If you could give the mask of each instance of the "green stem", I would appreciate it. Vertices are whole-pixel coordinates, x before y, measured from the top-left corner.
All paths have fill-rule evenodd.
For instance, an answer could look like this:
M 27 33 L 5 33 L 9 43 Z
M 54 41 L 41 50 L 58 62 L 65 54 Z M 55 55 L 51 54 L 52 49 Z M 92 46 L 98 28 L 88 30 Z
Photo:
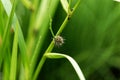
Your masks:
M 33 77 L 33 80 L 37 80 L 36 79 L 39 73 L 40 72 L 43 65 L 46 59 L 46 58 L 47 57 L 43 56 L 49 52 L 51 52 L 54 46 L 54 42 L 53 39 L 49 46 L 47 50 L 45 52 L 39 63 L 37 68 Z M 60 34 L 65 27 L 68 21 L 68 16 L 67 16 L 64 21 L 57 33 L 56 36 L 59 35 L 60 35 Z
M 50 3 L 46 0 L 42 0 L 44 1 L 40 4 L 42 4 L 41 7 L 45 9 L 44 12 L 44 16 L 41 16 L 38 14 L 42 11 L 40 11 L 37 13 L 40 17 L 41 21 L 40 19 L 40 21 L 36 21 L 40 23 L 39 25 L 40 29 L 38 29 L 39 31 L 39 35 L 38 33 L 39 39 L 39 41 L 37 37 L 37 39 L 35 37 L 31 39 L 36 40 L 37 40 L 37 44 L 37 46 L 35 41 L 32 45 L 36 45 L 35 50 L 34 49 L 33 54 L 31 58 L 30 67 L 30 73 L 31 77 L 32 77 L 35 67 L 37 63 L 37 59 L 39 55 L 39 54 L 41 51 L 44 40 L 48 29 L 49 29 L 48 22 L 49 24 L 49 17 L 48 12 L 49 14 L 48 7 L 50 8 L 50 14 L 52 17 L 55 11 L 59 1 L 57 0 L 51 0 L 51 5 L 47 5 Z M 43 4 L 44 2 L 44 6 Z M 36 17 L 38 18 L 39 18 L 39 17 Z M 39 19 L 36 19 L 38 20 L 39 20 Z
M 16 25 L 16 27 L 15 31 L 16 29 L 15 33 L 13 46 L 12 53 L 11 63 L 10 72 L 10 80 L 16 80 L 16 76 L 17 64 L 17 56 L 18 42 L 18 25 Z
M 31 14 L 30 18 L 30 22 L 29 27 L 27 41 L 27 48 L 28 48 L 27 52 L 31 52 L 32 51 L 28 51 L 30 50 L 34 40 L 33 40 L 35 36 L 33 35 L 34 29 L 34 27 L 36 16 L 37 11 L 38 7 L 37 9 L 39 2 L 39 0 L 34 0 L 33 2 L 34 10 Z M 31 55 L 31 53 L 27 53 L 29 54 L 30 57 Z
M 46 60 L 46 56 L 45 55 L 50 52 L 51 52 L 54 46 L 54 41 L 52 40 L 49 46 L 42 57 L 39 63 L 35 72 L 33 76 L 33 80 L 36 80 L 38 75 L 41 70 L 43 65 Z M 58 31 L 55 36 L 56 36 L 60 35 L 65 27 L 69 20 L 69 17 L 71 17 L 73 13 L 76 9 L 78 6 L 80 2 L 80 0 L 78 0 L 78 1 L 74 7 L 72 12 L 71 10 L 70 16 L 69 14 L 68 14 L 63 22 L 63 23 L 60 27 Z
M 63 23 L 56 34 L 56 36 L 60 35 L 65 27 L 69 20 L 68 21 L 69 16 L 67 16 L 64 21 Z
M 8 45 L 7 47 L 7 42 L 10 30 L 11 24 L 12 24 L 12 20 L 13 18 L 16 5 L 15 0 L 13 1 L 13 5 L 9 7 L 11 7 L 11 11 L 10 9 L 9 14 L 10 15 L 7 22 L 3 36 L 3 39 L 1 45 L 2 43 L 0 50 L 0 66 L 3 60 L 6 55 L 7 54 L 3 54 L 5 53 L 5 46 L 7 49 Z M 5 3 L 5 1 L 2 1 L 2 3 Z
M 22 0 L 22 2 L 26 8 L 32 11 L 34 11 L 34 8 L 32 4 L 29 0 Z
M 52 19 L 50 17 L 50 31 L 53 37 L 55 37 L 55 36 L 52 29 Z
M 16 23 L 15 30 L 14 40 L 13 44 L 12 55 L 11 61 L 10 72 L 10 80 L 16 80 L 16 76 L 17 66 L 17 58 L 18 44 L 18 23 Z M 14 16 L 14 12 L 16 7 L 16 0 L 14 0 L 13 7 L 12 12 L 13 10 L 13 14 Z

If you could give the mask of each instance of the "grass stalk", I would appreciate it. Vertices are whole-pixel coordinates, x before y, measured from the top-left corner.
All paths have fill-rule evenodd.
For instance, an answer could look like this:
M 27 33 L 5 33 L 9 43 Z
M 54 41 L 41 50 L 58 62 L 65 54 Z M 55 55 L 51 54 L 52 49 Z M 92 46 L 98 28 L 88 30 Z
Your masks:
M 39 40 L 37 40 L 37 44 L 33 53 L 33 54 L 30 65 L 32 65 L 29 67 L 31 67 L 30 71 L 30 75 L 31 73 L 32 75 L 35 68 L 37 61 L 37 57 L 39 56 L 39 52 L 41 52 L 42 46 L 47 32 L 49 28 L 48 24 L 49 22 L 49 14 L 47 13 L 49 13 L 48 9 L 49 7 L 51 16 L 53 15 L 55 11 L 59 1 L 55 0 L 57 1 L 53 0 L 50 2 L 52 4 L 46 6 L 48 7 L 44 8 L 46 9 L 44 16 L 45 15 L 43 18 L 45 19 L 41 19 L 43 20 L 42 23 L 43 21 L 42 26 L 41 26 L 40 27 Z M 49 4 L 48 1 L 47 4 Z M 36 44 L 35 42 L 34 44 Z M 46 1 L 45 0 L 45 2 L 46 2 Z M 45 6 L 45 5 L 44 4 L 44 6 Z M 40 16 L 40 15 L 39 14 L 39 16 Z M 41 21 L 42 20 L 40 20 L 40 21 Z M 41 25 L 41 22 L 40 24 Z
M 0 58 L 0 62 L 3 62 L 1 61 L 3 57 L 4 59 L 4 52 L 5 48 L 7 45 L 8 35 L 10 34 L 10 30 L 13 17 L 14 16 L 15 4 L 14 4 L 12 8 L 10 13 L 10 17 L 9 17 L 6 25 L 5 30 L 3 35 L 2 46 L 0 50 L 1 57 Z
M 38 75 L 41 70 L 42 67 L 46 59 L 45 55 L 50 52 L 51 52 L 54 46 L 54 41 L 52 40 L 49 46 L 45 52 L 38 65 L 34 75 L 33 78 L 33 80 L 36 80 Z M 69 17 L 72 16 L 73 13 L 76 9 L 78 6 L 80 2 L 80 0 L 78 0 L 78 1 L 73 9 L 73 10 L 72 14 L 71 12 L 70 15 L 67 15 L 64 21 L 63 22 L 63 23 L 60 27 L 58 31 L 55 36 L 56 36 L 60 35 L 63 30 L 68 22 L 69 21 Z
M 15 12 L 13 18 L 13 23 L 12 23 L 14 31 L 15 31 L 15 27 L 17 22 L 18 28 L 18 41 L 21 53 L 21 56 L 22 60 L 25 70 L 25 72 L 26 80 L 29 80 L 29 74 L 28 76 L 29 72 L 29 66 L 27 54 L 25 41 L 23 35 L 19 22 L 16 15 L 15 16 Z M 8 0 L 1 0 L 1 1 L 6 12 L 9 17 L 10 15 L 10 11 L 11 13 L 12 7 L 11 2 Z
M 17 51 L 18 47 L 18 25 L 16 25 L 16 29 L 14 39 L 12 53 L 11 61 L 10 74 L 10 80 L 16 80 L 16 76 L 17 64 L 17 53 L 18 49 Z

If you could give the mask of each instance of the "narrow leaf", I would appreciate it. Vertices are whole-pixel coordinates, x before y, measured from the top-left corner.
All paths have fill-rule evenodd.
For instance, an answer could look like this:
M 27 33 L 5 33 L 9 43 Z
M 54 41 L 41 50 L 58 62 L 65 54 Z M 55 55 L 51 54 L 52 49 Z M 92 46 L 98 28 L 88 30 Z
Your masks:
M 85 80 L 85 78 L 79 66 L 73 58 L 67 55 L 58 53 L 48 53 L 44 55 L 48 58 L 55 59 L 60 58 L 64 58 L 68 59 L 70 63 L 71 63 L 77 74 L 80 80 Z
M 18 34 L 19 32 L 18 37 L 18 41 L 21 53 L 22 61 L 25 68 L 25 73 L 26 75 L 25 76 L 27 80 L 29 77 L 28 72 L 29 74 L 29 67 L 28 58 L 26 52 L 27 54 L 26 47 L 26 46 L 23 34 L 18 20 L 16 14 L 14 13 L 13 19 L 13 23 L 12 23 L 14 31 L 15 31 L 15 27 L 17 22 L 18 28 Z M 10 0 L 1 0 L 1 4 L 2 3 L 5 10 L 8 16 L 10 16 L 10 13 L 12 9 L 12 6 Z
M 68 15 L 69 8 L 69 5 L 67 0 L 60 0 L 63 7 L 63 8 Z
M 16 76 L 17 62 L 17 56 L 18 42 L 18 25 L 16 25 L 16 29 L 14 39 L 12 53 L 11 63 L 10 76 L 10 80 L 16 80 Z
M 5 47 L 7 47 L 7 42 L 10 29 L 13 17 L 15 8 L 15 6 L 14 4 L 12 8 L 10 5 L 11 9 L 10 12 L 8 7 L 9 14 L 9 17 L 7 22 L 5 28 L 3 36 L 3 39 L 1 45 L 2 43 L 2 46 L 0 50 L 0 56 L 1 54 L 0 58 L 0 62 L 2 62 L 2 58 L 4 58 L 5 54 L 4 55 Z M 7 5 L 4 6 L 7 6 L 8 8 L 7 3 L 5 3 L 5 1 L 3 1 L 3 3 Z

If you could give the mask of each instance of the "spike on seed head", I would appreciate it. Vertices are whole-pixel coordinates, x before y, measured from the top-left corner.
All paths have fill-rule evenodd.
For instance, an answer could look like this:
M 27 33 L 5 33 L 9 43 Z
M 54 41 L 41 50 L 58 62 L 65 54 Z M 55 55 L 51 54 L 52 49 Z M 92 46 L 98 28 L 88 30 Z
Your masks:
M 55 46 L 59 46 L 58 47 L 63 45 L 64 41 L 64 39 L 60 36 L 55 36 L 54 41 Z

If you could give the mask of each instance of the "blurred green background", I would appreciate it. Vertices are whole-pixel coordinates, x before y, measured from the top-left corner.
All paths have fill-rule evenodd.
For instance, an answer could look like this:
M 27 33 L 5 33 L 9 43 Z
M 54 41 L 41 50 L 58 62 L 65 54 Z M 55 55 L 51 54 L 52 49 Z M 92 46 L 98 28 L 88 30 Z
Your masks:
M 63 46 L 59 47 L 60 48 L 55 47 L 52 52 L 57 52 L 70 55 L 72 57 L 77 61 L 83 72 L 86 78 L 86 80 L 119 80 L 120 78 L 120 3 L 116 2 L 112 0 L 81 0 L 81 2 L 79 6 L 68 23 L 66 27 L 61 35 L 65 40 L 65 42 Z M 39 79 L 46 80 L 79 80 L 74 70 L 69 62 L 65 59 L 61 59 L 55 60 L 47 59 L 47 60 L 44 65 L 40 74 L 39 75 Z M 27 31 L 28 27 L 27 27 L 29 23 L 26 23 L 26 20 L 29 20 L 30 12 L 23 7 L 24 6 L 19 4 L 18 6 L 17 13 L 25 38 L 27 37 Z M 56 33 L 63 21 L 66 15 L 60 3 L 59 3 L 58 7 L 53 19 L 53 29 L 54 33 Z M 49 31 L 47 36 L 44 42 L 43 50 L 41 51 L 45 52 L 44 51 L 48 46 L 53 37 Z M 77 0 L 71 0 L 73 1 L 72 5 L 74 5 Z

